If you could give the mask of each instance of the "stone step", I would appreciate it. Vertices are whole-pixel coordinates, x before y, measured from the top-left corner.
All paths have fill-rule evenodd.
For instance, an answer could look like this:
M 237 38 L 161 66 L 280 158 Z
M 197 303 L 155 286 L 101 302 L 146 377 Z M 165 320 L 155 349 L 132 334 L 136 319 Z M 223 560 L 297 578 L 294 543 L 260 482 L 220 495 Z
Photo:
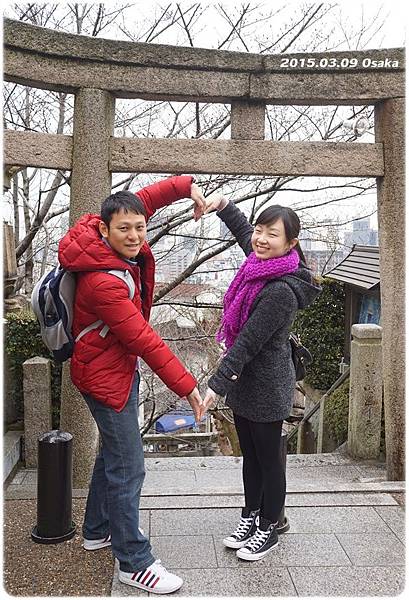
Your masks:
M 330 492 L 326 493 L 288 493 L 286 496 L 286 507 L 309 506 L 314 507 L 337 506 L 396 506 L 399 504 L 390 493 L 376 492 L 361 492 L 337 493 Z M 235 495 L 185 496 L 170 496 L 166 497 L 154 496 L 142 496 L 140 506 L 142 510 L 188 509 L 203 508 L 239 508 L 243 506 L 244 500 L 244 495 Z
M 404 493 L 406 488 L 404 482 L 375 482 L 371 483 L 356 483 L 332 484 L 331 489 L 321 486 L 300 488 L 296 489 L 288 487 L 287 492 L 287 497 L 296 496 L 304 497 L 308 495 L 312 498 L 318 498 L 322 500 L 331 494 L 339 496 L 339 501 L 350 494 L 358 495 L 362 497 L 374 494 Z M 189 505 L 200 504 L 203 498 L 213 498 L 211 506 L 222 505 L 223 500 L 230 497 L 233 506 L 239 505 L 243 496 L 243 491 L 239 489 L 235 491 L 230 490 L 223 492 L 219 489 L 210 493 L 208 489 L 193 493 L 184 490 L 174 491 L 167 493 L 161 490 L 143 489 L 141 497 L 142 504 L 145 498 L 154 505 L 165 505 L 170 501 Z M 12 483 L 8 486 L 4 493 L 5 500 L 20 499 L 31 499 L 37 497 L 37 483 L 21 485 Z M 73 489 L 73 498 L 82 498 L 87 496 L 89 489 Z
M 208 498 L 214 496 L 219 503 L 222 497 L 241 498 L 243 494 L 242 475 L 242 457 L 218 457 L 145 458 L 146 474 L 141 497 L 158 498 L 158 503 L 165 503 L 169 497 L 195 500 L 202 497 Z M 365 494 L 372 493 L 385 494 L 405 491 L 405 483 L 398 481 L 388 481 L 385 464 L 372 461 L 357 461 L 339 453 L 313 455 L 287 455 L 287 494 L 301 494 L 324 495 L 329 493 L 346 494 Z M 6 498 L 36 498 L 37 473 L 36 469 L 25 469 L 18 472 L 6 491 Z M 87 490 L 73 489 L 73 497 L 81 497 L 87 494 Z

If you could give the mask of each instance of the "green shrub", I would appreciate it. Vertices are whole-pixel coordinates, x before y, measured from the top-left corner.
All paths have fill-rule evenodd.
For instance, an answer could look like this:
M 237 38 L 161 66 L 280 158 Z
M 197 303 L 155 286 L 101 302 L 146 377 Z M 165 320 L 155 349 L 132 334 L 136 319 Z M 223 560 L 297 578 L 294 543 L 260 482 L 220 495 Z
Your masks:
M 324 421 L 329 429 L 330 436 L 336 442 L 337 447 L 347 441 L 348 435 L 349 400 L 349 378 L 342 385 L 329 396 L 325 403 L 324 414 Z M 381 427 L 380 450 L 380 457 L 385 458 L 385 431 L 384 412 L 382 408 Z
M 348 434 L 349 395 L 349 378 L 344 383 L 329 396 L 325 402 L 324 413 L 324 422 L 328 428 L 331 438 L 335 440 L 337 447 L 347 440 Z
M 10 312 L 6 315 L 5 334 L 5 351 L 7 359 L 7 365 L 12 381 L 11 390 L 12 400 L 17 410 L 18 419 L 23 419 L 24 415 L 23 384 L 23 364 L 27 359 L 39 356 L 51 359 L 52 413 L 53 428 L 59 428 L 59 417 L 61 382 L 62 365 L 53 361 L 52 355 L 41 339 L 40 328 L 35 316 L 31 311 Z
M 325 278 L 320 281 L 322 292 L 312 305 L 303 310 L 298 312 L 293 328 L 296 333 L 300 335 L 303 344 L 309 349 L 313 356 L 313 362 L 307 369 L 306 383 L 317 389 L 329 389 L 339 376 L 339 364 L 344 353 L 344 339 L 345 317 L 344 313 L 345 295 L 343 285 L 333 280 Z

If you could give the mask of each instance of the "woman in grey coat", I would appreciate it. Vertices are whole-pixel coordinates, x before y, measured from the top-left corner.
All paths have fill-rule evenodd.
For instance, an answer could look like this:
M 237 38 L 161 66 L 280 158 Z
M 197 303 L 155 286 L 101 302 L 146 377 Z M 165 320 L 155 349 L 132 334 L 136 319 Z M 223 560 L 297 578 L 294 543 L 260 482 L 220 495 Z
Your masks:
M 296 380 L 289 339 L 289 333 L 297 311 L 309 305 L 321 291 L 306 264 L 298 240 L 300 221 L 295 212 L 289 208 L 275 205 L 264 210 L 258 217 L 254 228 L 239 209 L 219 194 L 214 194 L 205 212 L 215 210 L 233 234 L 247 257 L 225 294 L 222 322 L 217 339 L 225 344 L 226 351 L 215 373 L 210 377 L 203 407 L 203 413 L 214 401 L 217 395 L 226 396 L 226 404 L 232 409 L 243 458 L 243 479 L 245 495 L 245 503 L 237 529 L 223 540 L 225 546 L 236 549 L 238 558 L 252 561 L 261 559 L 278 544 L 277 528 L 279 515 L 284 505 L 286 490 L 285 472 L 280 455 L 282 422 L 289 416 L 292 406 Z

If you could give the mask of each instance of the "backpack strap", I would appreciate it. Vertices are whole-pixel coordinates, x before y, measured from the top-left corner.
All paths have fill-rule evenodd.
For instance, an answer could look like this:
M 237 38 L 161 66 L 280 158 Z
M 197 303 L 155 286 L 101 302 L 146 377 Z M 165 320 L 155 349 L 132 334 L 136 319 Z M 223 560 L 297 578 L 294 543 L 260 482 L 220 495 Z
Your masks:
M 129 299 L 133 299 L 135 294 L 135 282 L 132 276 L 128 270 L 117 270 L 113 269 L 113 270 L 104 271 L 115 276 L 124 282 L 128 286 L 129 292 Z
M 135 283 L 133 278 L 128 270 L 104 270 L 104 272 L 111 274 L 115 276 L 124 282 L 128 286 L 129 294 L 129 299 L 133 300 L 135 293 Z M 102 320 L 98 320 L 93 323 L 89 325 L 81 331 L 75 339 L 75 342 L 79 341 L 85 334 L 97 328 L 104 323 Z M 109 326 L 105 324 L 99 333 L 100 337 L 105 338 L 109 330 Z
M 79 341 L 85 334 L 100 326 L 104 322 L 101 320 L 99 320 L 89 325 L 81 331 L 75 339 L 75 342 Z

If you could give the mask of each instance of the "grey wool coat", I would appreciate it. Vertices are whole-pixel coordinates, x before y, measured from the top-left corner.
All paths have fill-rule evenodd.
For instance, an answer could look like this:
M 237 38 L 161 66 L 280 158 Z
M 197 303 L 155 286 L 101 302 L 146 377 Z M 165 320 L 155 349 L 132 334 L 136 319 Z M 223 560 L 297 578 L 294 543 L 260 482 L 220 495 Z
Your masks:
M 289 340 L 289 333 L 297 311 L 308 306 L 320 292 L 321 288 L 313 282 L 312 274 L 303 264 L 294 273 L 270 281 L 265 285 L 253 303 L 248 319 L 232 346 L 222 359 L 215 373 L 209 378 L 208 386 L 218 394 L 226 397 L 226 403 L 236 414 L 256 422 L 268 422 L 282 420 L 289 416 L 292 407 L 296 380 Z M 251 239 L 253 229 L 243 213 L 234 204 L 230 203 L 223 209 L 217 213 L 233 234 L 247 256 L 252 252 Z

